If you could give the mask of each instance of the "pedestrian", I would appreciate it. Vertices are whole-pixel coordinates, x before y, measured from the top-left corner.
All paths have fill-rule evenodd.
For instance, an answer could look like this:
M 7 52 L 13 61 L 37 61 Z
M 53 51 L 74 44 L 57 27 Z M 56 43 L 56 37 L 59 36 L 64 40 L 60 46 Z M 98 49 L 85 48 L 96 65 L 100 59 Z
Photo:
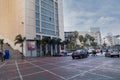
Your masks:
M 100 51 L 102 55 L 103 53 L 102 48 Z
M 2 50 L 0 50 L 0 57 L 2 63 L 4 61 L 3 56 Z
M 106 49 L 106 52 L 108 52 L 108 49 Z
M 94 53 L 91 55 L 96 56 L 96 51 L 94 49 L 92 53 Z

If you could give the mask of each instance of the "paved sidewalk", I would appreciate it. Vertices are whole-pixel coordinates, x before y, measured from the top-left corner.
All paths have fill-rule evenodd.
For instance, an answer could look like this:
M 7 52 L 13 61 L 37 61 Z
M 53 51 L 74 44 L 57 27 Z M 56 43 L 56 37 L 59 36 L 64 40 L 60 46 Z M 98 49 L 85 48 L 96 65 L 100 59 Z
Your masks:
M 94 56 L 96 57 L 91 56 L 87 58 L 83 59 L 79 59 L 73 60 L 70 56 L 68 57 L 55 57 L 37 58 L 30 58 L 23 61 L 24 60 L 11 60 L 1 63 L 0 61 L 0 80 L 120 80 L 120 58 L 107 58 L 101 55 L 97 55 L 99 56 Z

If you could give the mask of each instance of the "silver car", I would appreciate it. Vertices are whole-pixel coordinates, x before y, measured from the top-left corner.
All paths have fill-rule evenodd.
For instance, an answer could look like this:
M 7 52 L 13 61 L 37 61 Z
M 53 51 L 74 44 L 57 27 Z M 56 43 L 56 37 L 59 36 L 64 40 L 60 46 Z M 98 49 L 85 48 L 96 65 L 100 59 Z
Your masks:
M 112 50 L 109 50 L 109 51 L 105 53 L 105 57 L 112 57 L 116 56 L 119 57 L 120 55 L 120 54 L 119 50 L 114 50 L 116 49 Z

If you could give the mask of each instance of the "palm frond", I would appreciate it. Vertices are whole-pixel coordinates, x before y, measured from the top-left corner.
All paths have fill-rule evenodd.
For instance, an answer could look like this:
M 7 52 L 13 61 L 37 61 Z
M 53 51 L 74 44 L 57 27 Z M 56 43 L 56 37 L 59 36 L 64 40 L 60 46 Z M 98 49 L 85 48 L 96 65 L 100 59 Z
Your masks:
M 14 45 L 19 44 L 22 42 L 16 41 L 14 44 Z
M 18 44 L 23 44 L 23 42 L 24 42 L 26 38 L 24 36 L 23 39 L 21 34 L 20 34 L 16 36 L 14 42 L 15 40 L 15 45 Z

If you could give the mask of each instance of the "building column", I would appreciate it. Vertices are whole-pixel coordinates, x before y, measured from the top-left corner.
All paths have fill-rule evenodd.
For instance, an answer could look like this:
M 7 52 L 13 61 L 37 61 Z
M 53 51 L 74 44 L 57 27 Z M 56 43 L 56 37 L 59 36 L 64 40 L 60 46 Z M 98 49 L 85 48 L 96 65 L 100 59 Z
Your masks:
M 53 57 L 53 46 L 51 44 L 51 54 Z

